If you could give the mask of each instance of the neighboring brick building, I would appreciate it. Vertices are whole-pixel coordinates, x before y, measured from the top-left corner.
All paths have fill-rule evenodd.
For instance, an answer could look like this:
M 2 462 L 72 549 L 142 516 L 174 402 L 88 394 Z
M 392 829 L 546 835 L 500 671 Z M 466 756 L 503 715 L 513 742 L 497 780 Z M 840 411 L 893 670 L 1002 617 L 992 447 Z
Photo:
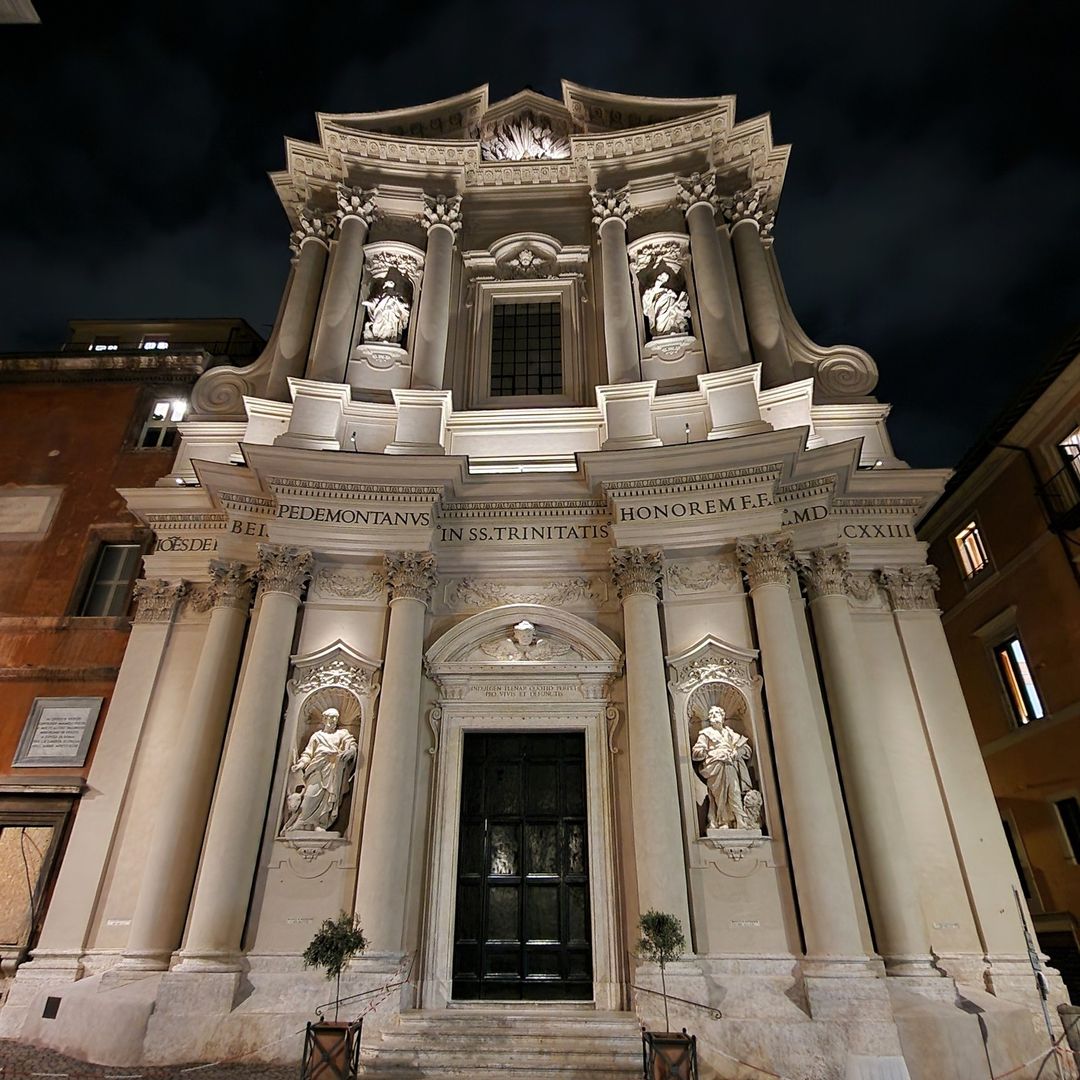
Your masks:
M 1004 824 L 1042 946 L 1068 983 L 1074 1000 L 1080 1000 L 1080 678 L 1080 337 L 1077 333 L 964 457 L 943 496 L 921 526 L 920 537 L 930 543 L 930 557 L 940 570 L 943 621 Z
M 72 321 L 66 345 L 51 353 L 0 355 L 0 971 L 8 976 L 35 940 L 70 819 L 83 792 L 97 732 L 103 727 L 129 633 L 132 590 L 148 535 L 126 508 L 117 488 L 150 486 L 170 471 L 175 453 L 176 424 L 184 415 L 191 385 L 203 370 L 220 363 L 243 363 L 257 354 L 263 342 L 244 320 Z

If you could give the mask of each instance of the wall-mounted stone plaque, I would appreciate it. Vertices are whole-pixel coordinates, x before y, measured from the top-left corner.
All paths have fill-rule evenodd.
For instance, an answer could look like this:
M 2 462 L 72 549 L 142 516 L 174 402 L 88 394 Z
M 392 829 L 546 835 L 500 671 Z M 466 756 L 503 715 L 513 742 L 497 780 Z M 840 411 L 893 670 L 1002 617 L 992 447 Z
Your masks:
M 24 487 L 0 487 L 0 541 L 30 542 L 42 539 L 48 531 L 64 489 L 58 486 L 42 487 Z
M 34 701 L 12 763 L 14 767 L 80 767 L 84 765 L 103 700 L 99 697 L 38 697 Z

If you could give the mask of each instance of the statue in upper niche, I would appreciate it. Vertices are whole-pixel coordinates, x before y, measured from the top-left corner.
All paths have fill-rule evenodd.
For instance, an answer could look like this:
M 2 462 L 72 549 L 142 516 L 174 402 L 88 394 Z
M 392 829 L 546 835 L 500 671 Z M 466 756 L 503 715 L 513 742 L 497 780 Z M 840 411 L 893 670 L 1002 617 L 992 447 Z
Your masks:
M 760 828 L 762 801 L 760 793 L 753 787 L 747 763 L 752 753 L 748 739 L 727 724 L 725 709 L 714 704 L 708 711 L 706 724 L 701 730 L 691 751 L 692 760 L 700 763 L 700 772 L 707 786 L 709 795 L 708 824 L 710 829 L 730 829 L 751 830 Z
M 368 312 L 363 331 L 363 341 L 368 342 L 401 344 L 409 320 L 410 312 L 410 304 L 398 294 L 394 281 L 388 278 L 383 281 L 381 289 L 362 303 Z
M 300 831 L 327 832 L 339 815 L 343 797 L 349 789 L 357 755 L 357 741 L 348 730 L 338 726 L 340 712 L 333 707 L 322 711 L 322 727 L 312 734 L 303 752 L 291 765 L 290 772 L 298 775 L 303 782 L 286 800 L 285 832 Z
M 534 624 L 526 620 L 522 620 L 511 629 L 509 637 L 482 643 L 481 647 L 486 654 L 496 660 L 509 661 L 525 660 L 538 661 L 546 660 L 563 655 L 572 650 L 568 643 L 538 636 Z
M 690 317 L 688 296 L 685 291 L 677 292 L 668 284 L 670 277 L 668 272 L 662 271 L 642 296 L 642 307 L 652 338 L 688 332 Z

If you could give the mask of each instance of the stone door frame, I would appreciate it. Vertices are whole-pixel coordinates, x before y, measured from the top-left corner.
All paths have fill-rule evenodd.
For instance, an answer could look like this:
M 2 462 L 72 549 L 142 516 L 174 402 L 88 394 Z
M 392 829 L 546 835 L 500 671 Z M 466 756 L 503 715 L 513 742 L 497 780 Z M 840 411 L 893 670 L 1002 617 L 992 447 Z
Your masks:
M 614 802 L 610 735 L 618 714 L 607 695 L 610 682 L 621 671 L 621 653 L 608 637 L 579 617 L 563 611 L 531 605 L 503 605 L 466 620 L 446 633 L 428 652 L 426 667 L 442 693 L 431 715 L 436 760 L 431 811 L 431 847 L 423 933 L 420 1008 L 471 1007 L 492 1008 L 492 1001 L 458 1002 L 452 1000 L 453 949 L 464 737 L 467 732 L 583 732 L 585 753 L 594 1007 L 606 1011 L 621 1009 L 625 994 L 620 975 L 620 929 L 616 870 Z M 574 655 L 543 661 L 492 661 L 479 650 L 482 642 L 495 638 L 522 619 L 531 620 L 545 636 L 571 643 Z M 541 1009 L 560 1006 L 559 1002 L 515 1003 L 516 1007 Z

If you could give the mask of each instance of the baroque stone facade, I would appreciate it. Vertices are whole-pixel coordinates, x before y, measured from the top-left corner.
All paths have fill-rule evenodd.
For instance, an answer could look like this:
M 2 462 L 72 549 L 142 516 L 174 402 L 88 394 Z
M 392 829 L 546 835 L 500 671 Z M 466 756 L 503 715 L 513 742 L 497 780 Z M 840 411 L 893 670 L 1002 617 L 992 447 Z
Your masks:
M 996 1060 L 1018 1063 L 1039 1049 L 1031 1018 L 1038 1010 L 1011 888 L 1014 874 L 955 683 L 915 522 L 942 489 L 942 473 L 909 469 L 892 453 L 867 354 L 810 342 L 786 305 L 772 235 L 787 154 L 758 120 L 735 122 L 733 99 L 633 103 L 660 116 L 627 129 L 623 98 L 566 84 L 562 103 L 528 91 L 493 105 L 484 90 L 414 111 L 392 116 L 320 117 L 320 144 L 290 143 L 287 167 L 273 177 L 299 246 L 279 325 L 256 362 L 204 374 L 170 485 L 123 492 L 154 537 L 141 610 L 166 622 L 187 582 L 214 598 L 209 616 L 149 636 L 121 673 L 127 693 L 109 710 L 114 739 L 97 757 L 88 782 L 111 796 L 79 816 L 42 936 L 0 1013 L 0 1031 L 120 1065 L 249 1056 L 287 1062 L 299 1052 L 279 1034 L 327 993 L 299 960 L 316 927 L 342 910 L 360 917 L 371 948 L 343 974 L 342 993 L 375 995 L 363 1034 L 372 1067 L 410 1063 L 438 1076 L 449 1022 L 478 1034 L 494 1000 L 581 1001 L 579 1056 L 545 1062 L 570 1076 L 634 1074 L 639 1022 L 659 1026 L 656 973 L 635 956 L 638 917 L 652 908 L 678 917 L 694 952 L 666 973 L 676 1027 L 688 1026 L 710 1067 L 735 1058 L 775 1075 L 837 1077 L 967 1078 L 986 1065 L 977 1011 Z M 556 1008 L 537 1005 L 498 1045 L 472 1044 L 486 1066 L 518 1073 L 513 1038 L 551 1034 Z M 928 1050 L 941 1023 L 963 1032 L 943 1055 Z M 124 1038 L 118 1039 L 114 997 L 97 990 L 123 984 Z M 57 1019 L 41 1021 L 43 995 L 63 999 Z

